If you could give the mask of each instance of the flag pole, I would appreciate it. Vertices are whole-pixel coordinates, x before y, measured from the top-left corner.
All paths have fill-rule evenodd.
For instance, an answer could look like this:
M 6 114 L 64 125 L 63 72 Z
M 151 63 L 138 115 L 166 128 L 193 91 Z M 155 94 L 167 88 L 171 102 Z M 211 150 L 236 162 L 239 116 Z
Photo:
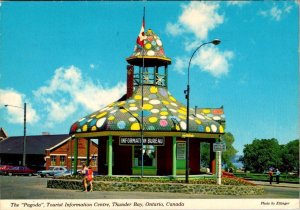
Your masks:
M 144 75 L 145 71 L 144 56 L 145 51 L 144 44 L 144 40 L 143 38 L 142 59 L 143 64 L 142 69 L 142 83 L 141 81 L 142 89 L 142 96 L 141 100 L 142 100 L 141 104 L 142 108 L 141 121 L 141 151 L 142 155 L 141 160 L 141 177 L 143 177 L 144 171 L 144 161 L 143 154 L 144 156 L 143 147 L 144 146 L 143 144 L 144 126 L 144 111 L 143 107 L 144 103 L 143 101 L 144 95 Z M 145 30 L 145 8 L 144 6 L 143 15 L 143 23 L 142 23 L 144 27 L 144 32 Z M 142 35 L 145 36 L 145 34 Z

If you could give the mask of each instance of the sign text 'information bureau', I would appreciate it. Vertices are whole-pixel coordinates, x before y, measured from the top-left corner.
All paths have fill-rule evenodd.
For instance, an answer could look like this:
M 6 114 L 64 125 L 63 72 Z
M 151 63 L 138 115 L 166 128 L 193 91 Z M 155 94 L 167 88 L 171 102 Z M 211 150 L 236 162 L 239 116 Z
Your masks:
M 149 145 L 164 146 L 165 141 L 164 137 L 144 137 L 143 140 L 143 144 L 145 145 Z M 140 137 L 120 137 L 120 142 L 119 140 L 120 145 L 141 145 L 142 141 L 142 138 Z

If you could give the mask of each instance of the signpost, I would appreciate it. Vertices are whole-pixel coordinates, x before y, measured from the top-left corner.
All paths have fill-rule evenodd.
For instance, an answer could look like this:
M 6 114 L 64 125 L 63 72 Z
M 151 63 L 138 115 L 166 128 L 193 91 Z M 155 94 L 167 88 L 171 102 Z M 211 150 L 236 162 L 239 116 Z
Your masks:
M 217 142 L 213 144 L 213 152 L 216 152 L 217 154 L 218 167 L 217 174 L 217 184 L 220 185 L 221 185 L 221 155 L 222 151 L 226 151 L 226 144 L 221 142 Z

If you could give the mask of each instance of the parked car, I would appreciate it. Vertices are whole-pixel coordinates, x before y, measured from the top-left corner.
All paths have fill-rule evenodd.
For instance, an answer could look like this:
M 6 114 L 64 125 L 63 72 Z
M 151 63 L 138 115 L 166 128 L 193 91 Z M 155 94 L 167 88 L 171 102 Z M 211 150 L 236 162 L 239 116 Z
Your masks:
M 0 165 L 0 174 L 2 175 L 6 175 L 8 170 L 14 167 L 15 166 L 7 165 Z
M 31 176 L 35 174 L 36 172 L 36 171 L 29 168 L 25 166 L 17 166 L 13 167 L 7 170 L 6 173 L 6 174 L 10 176 L 15 175 L 26 175 Z
M 63 166 L 50 166 L 48 170 L 45 170 L 39 171 L 36 173 L 42 177 L 45 177 L 54 176 L 55 174 L 67 171 L 67 168 Z
M 53 179 L 54 179 L 67 176 L 70 176 L 74 173 L 70 170 L 65 171 L 56 173 L 53 175 Z

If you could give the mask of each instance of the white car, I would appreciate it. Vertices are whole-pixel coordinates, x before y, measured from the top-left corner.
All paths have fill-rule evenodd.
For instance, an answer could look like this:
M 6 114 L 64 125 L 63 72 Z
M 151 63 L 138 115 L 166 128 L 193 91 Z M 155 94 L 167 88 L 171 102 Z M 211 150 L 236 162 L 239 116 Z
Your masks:
M 53 176 L 58 173 L 66 172 L 67 170 L 67 168 L 63 166 L 50 166 L 48 170 L 45 170 L 39 171 L 36 173 L 42 177 L 46 177 Z

